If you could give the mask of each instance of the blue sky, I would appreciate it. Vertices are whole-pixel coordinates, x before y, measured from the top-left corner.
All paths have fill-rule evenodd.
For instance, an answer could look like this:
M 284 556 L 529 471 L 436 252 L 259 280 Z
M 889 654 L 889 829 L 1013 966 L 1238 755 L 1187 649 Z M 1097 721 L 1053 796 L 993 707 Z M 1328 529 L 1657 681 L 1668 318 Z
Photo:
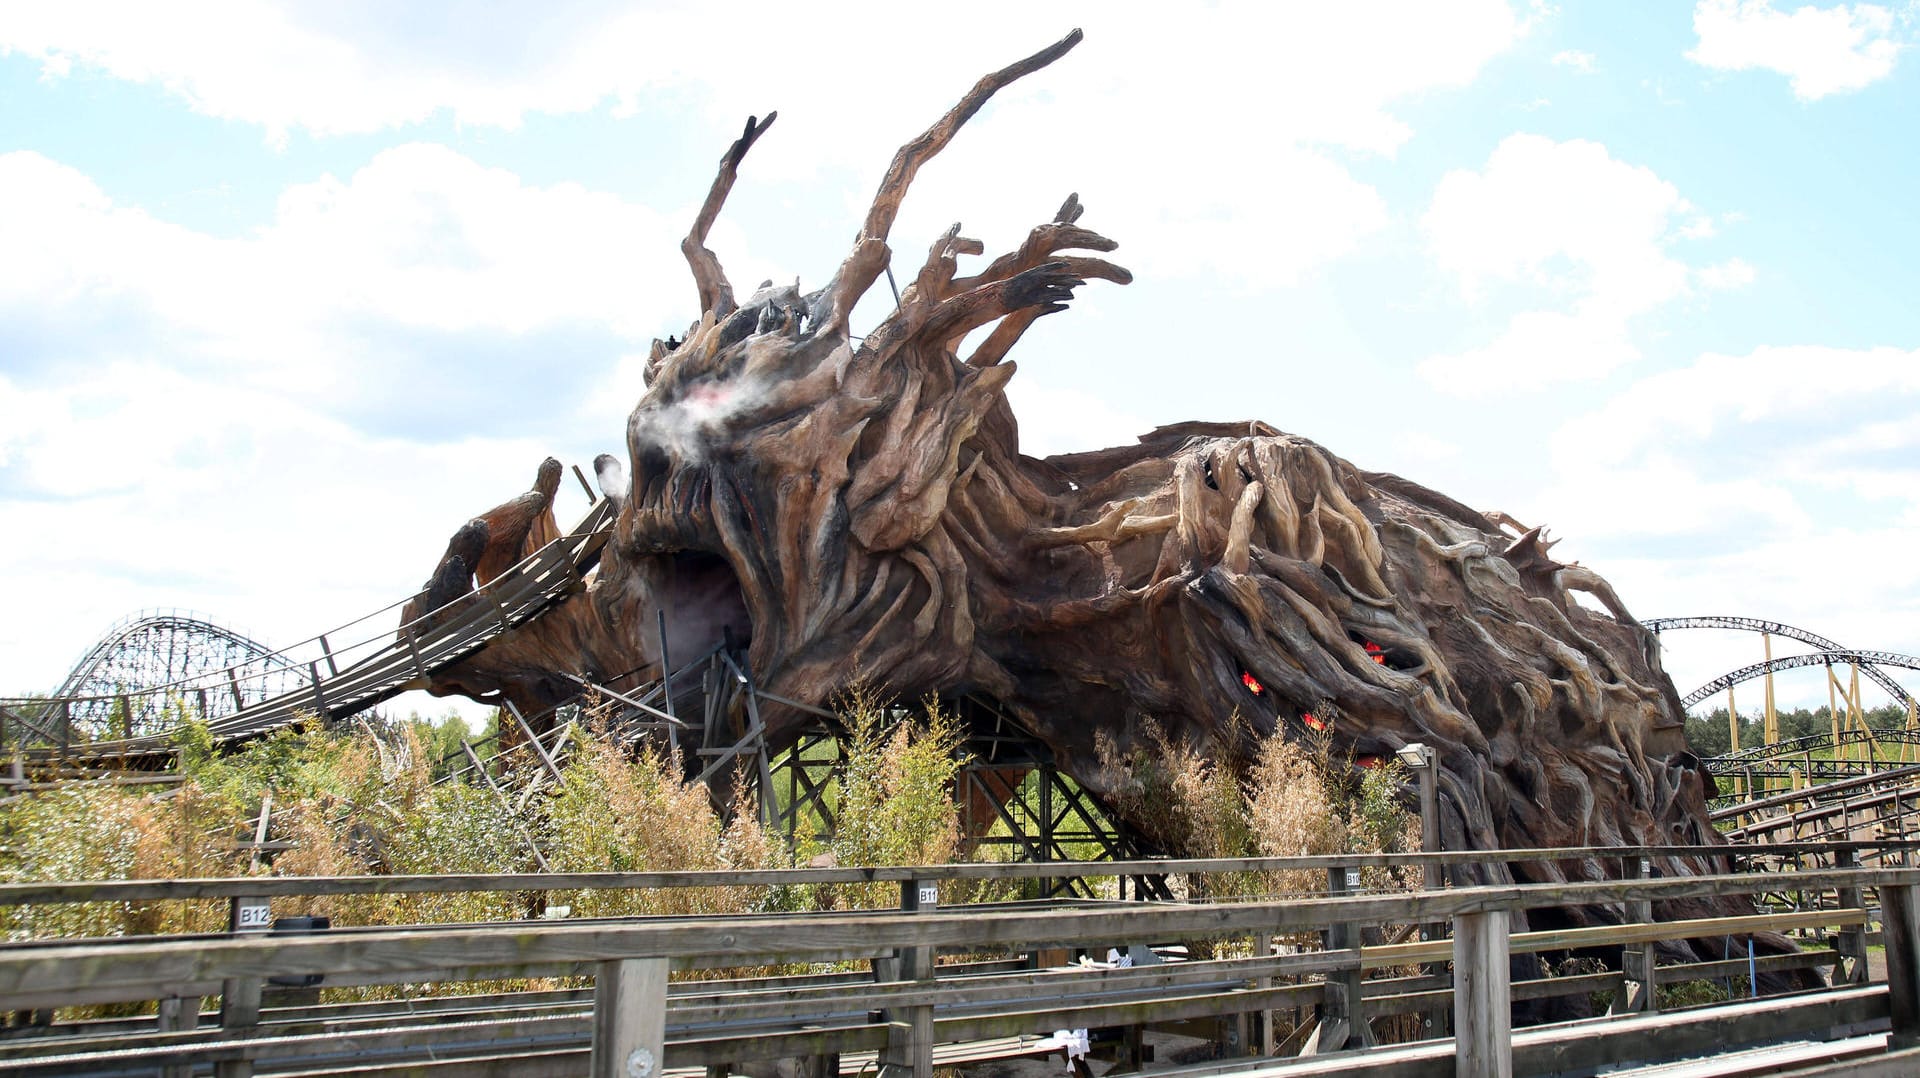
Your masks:
M 952 220 L 1001 251 L 1076 190 L 1137 280 L 1125 288 L 1097 284 L 1022 341 L 1012 392 L 1028 452 L 1095 448 L 1175 420 L 1259 418 L 1315 438 L 1362 467 L 1394 471 L 1561 535 L 1559 553 L 1598 568 L 1640 617 L 1719 612 L 1776 618 L 1861 646 L 1920 654 L 1920 314 L 1916 314 L 1916 6 L 1909 4 L 1407 2 L 1168 5 L 982 5 L 965 27 L 861 2 L 800 26 L 777 6 L 729 5 L 735 31 L 715 35 L 696 4 L 519 4 L 295 5 L 233 1 L 157 6 L 77 2 L 0 12 L 0 527 L 9 538 L 0 581 L 16 612 L 0 629 L 0 691 L 47 689 L 107 625 L 139 607 L 195 607 L 269 641 L 294 641 L 401 598 L 424 578 L 450 530 L 524 487 L 542 455 L 579 463 L 618 447 L 648 341 L 692 319 L 693 291 L 677 248 L 719 155 L 747 113 L 782 112 L 749 160 L 713 238 L 735 281 L 822 279 L 839 260 L 887 158 L 979 76 L 1082 25 L 1088 37 L 1069 57 L 997 98 L 920 179 L 893 234 L 902 269 Z M 1670 638 L 1667 664 L 1682 690 L 1757 657 L 1757 641 L 1708 634 Z M 1780 683 L 1790 702 L 1825 702 L 1812 673 Z

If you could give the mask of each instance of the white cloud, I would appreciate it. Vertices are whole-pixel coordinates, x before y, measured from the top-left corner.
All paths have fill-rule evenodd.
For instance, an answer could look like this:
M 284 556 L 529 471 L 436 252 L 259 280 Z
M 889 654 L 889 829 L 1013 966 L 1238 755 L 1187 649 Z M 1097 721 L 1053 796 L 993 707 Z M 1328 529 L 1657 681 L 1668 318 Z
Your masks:
M 1463 397 L 1485 397 L 1537 390 L 1569 380 L 1598 377 L 1636 360 L 1641 355 L 1618 318 L 1593 313 L 1538 311 L 1516 314 L 1494 340 L 1485 345 L 1422 360 L 1416 369 L 1429 383 L 1453 395 Z
M 647 108 L 694 112 L 717 133 L 734 131 L 743 115 L 779 108 L 781 124 L 754 152 L 754 181 L 772 184 L 837 168 L 858 177 L 849 197 L 863 203 L 893 151 L 947 107 L 982 73 L 1084 25 L 1088 41 L 1049 73 L 1013 86 L 968 127 L 961 144 L 924 173 L 894 235 L 909 253 L 952 222 L 923 215 L 964 213 L 971 235 L 1008 244 L 1070 190 L 1085 190 L 1104 227 L 1164 273 L 1207 271 L 1236 287 L 1293 280 L 1382 230 L 1388 218 L 1381 198 L 1325 149 L 1389 156 L 1412 134 L 1393 104 L 1429 90 L 1464 85 L 1527 29 L 1505 0 L 1376 0 L 1336 5 L 1274 5 L 1241 0 L 1170 14 L 1160 5 L 1099 4 L 1060 9 L 1056 24 L 1038 26 L 1013 3 L 965 20 L 904 18 L 897 4 L 843 4 L 832 19 L 794 19 L 788 6 L 745 2 L 726 9 L 732 33 L 714 33 L 711 8 L 684 2 L 637 7 L 595 2 L 492 10 L 484 20 L 457 4 L 416 6 L 400 21 L 373 4 L 270 6 L 263 0 L 232 0 L 194 12 L 96 1 L 40 6 L 0 28 L 0 47 L 157 86 L 211 115 L 259 125 L 275 136 L 379 131 L 446 114 L 463 124 L 513 127 L 531 114 Z M 1183 58 L 1180 78 L 1159 78 L 1169 53 Z
M 1705 215 L 1701 215 L 1694 218 L 1679 229 L 1678 233 L 1682 238 L 1691 239 L 1704 239 L 1711 238 L 1717 234 L 1717 225 L 1711 217 Z
M 435 146 L 404 146 L 383 152 L 344 180 L 327 177 L 286 190 L 274 221 L 237 239 L 209 236 L 116 203 L 85 175 L 30 151 L 0 155 L 0 325 L 10 335 L 6 377 L 0 379 L 0 513 L 34 523 L 0 571 L 0 586 L 42 617 L 0 633 L 0 691 L 39 688 L 99 630 L 137 606 L 192 605 L 288 642 L 406 595 L 430 569 L 447 534 L 467 516 L 518 493 L 547 453 L 578 462 L 620 444 L 619 423 L 558 423 L 593 389 L 631 394 L 601 410 L 619 415 L 640 395 L 620 361 L 672 313 L 684 318 L 693 294 L 676 246 L 683 223 L 576 185 L 534 186 Z
M 1689 268 L 1668 250 L 1692 226 L 1675 223 L 1693 209 L 1677 190 L 1650 170 L 1614 159 L 1601 144 L 1583 140 L 1557 142 L 1538 135 L 1515 134 L 1502 141 L 1481 171 L 1454 170 L 1442 179 L 1422 223 L 1434 263 L 1454 279 L 1469 301 L 1484 302 L 1496 290 L 1543 309 L 1522 311 L 1488 344 L 1426 359 L 1419 370 L 1432 383 L 1463 395 L 1537 388 L 1568 380 L 1598 377 L 1639 357 L 1629 331 L 1630 320 L 1688 293 Z
M 1695 271 L 1697 279 L 1704 287 L 1714 290 L 1726 290 L 1737 289 L 1753 282 L 1757 273 L 1752 265 L 1739 258 L 1732 258 L 1722 262 L 1702 267 Z
M 1701 0 L 1694 12 L 1694 26 L 1699 42 L 1686 56 L 1700 65 L 1721 71 L 1768 70 L 1789 77 L 1794 95 L 1803 100 L 1815 100 L 1832 94 L 1857 91 L 1889 75 L 1906 43 L 1896 34 L 1894 15 L 1884 7 L 1862 4 L 1827 7 L 1802 6 L 1788 13 L 1775 9 L 1772 0 Z
M 0 581 L 19 608 L 37 614 L 0 623 L 0 691 L 47 690 L 99 631 L 137 608 L 179 606 L 203 610 L 272 644 L 287 645 L 402 599 L 428 575 L 447 537 L 463 518 L 524 490 L 541 456 L 561 448 L 508 431 L 483 432 L 435 446 L 402 436 L 370 436 L 281 394 L 189 377 L 157 363 L 124 362 L 80 371 L 56 387 L 35 390 L 0 378 L 1 504 L 8 519 L 32 523 L 15 548 L 32 554 L 0 562 Z M 391 612 L 375 624 L 333 639 L 337 646 L 392 627 Z M 562 517 L 579 514 L 585 499 L 563 490 Z
M 1903 531 L 1838 526 L 1803 535 L 1757 537 L 1748 542 L 1719 544 L 1678 557 L 1664 550 L 1649 555 L 1610 558 L 1599 566 L 1637 617 L 1708 615 L 1744 616 L 1775 620 L 1830 637 L 1850 647 L 1920 654 L 1920 581 L 1907 560 L 1893 555 L 1905 542 Z M 1751 633 L 1691 631 L 1662 634 L 1663 664 L 1682 694 L 1727 672 L 1763 659 L 1761 640 Z M 1824 670 L 1816 666 L 1775 676 L 1779 707 L 1824 707 L 1827 702 Z M 1762 687 L 1751 683 L 1735 690 L 1743 715 L 1762 705 Z M 1885 671 L 1914 694 L 1920 695 L 1920 673 L 1890 668 Z M 1862 677 L 1863 703 L 1870 709 L 1888 701 L 1884 692 Z M 1777 637 L 1773 643 L 1775 657 L 1809 649 Z M 1724 692 L 1701 708 L 1726 707 Z
M 1920 352 L 1887 347 L 1857 350 L 1815 346 L 1768 346 L 1742 356 L 1707 354 L 1685 367 L 1651 375 L 1632 384 L 1598 410 L 1567 425 L 1555 442 L 1556 457 L 1568 460 L 1591 459 L 1607 465 L 1623 463 L 1650 446 L 1667 446 L 1687 457 L 1730 429 L 1768 424 L 1776 434 L 1766 440 L 1774 453 L 1789 456 L 1804 465 L 1836 463 L 1818 455 L 1830 451 L 1854 451 L 1863 432 L 1906 429 L 1900 425 L 1862 426 L 1875 418 L 1862 406 L 1875 402 L 1905 417 L 1920 413 Z M 1837 426 L 1824 417 L 1848 415 L 1848 425 Z
M 1920 562 L 1905 556 L 1920 511 L 1920 348 L 1761 347 L 1746 355 L 1706 354 L 1687 366 L 1646 376 L 1558 431 L 1550 442 L 1552 476 L 1532 497 L 1516 499 L 1515 514 L 1567 537 L 1557 555 L 1587 560 L 1609 578 L 1637 616 L 1727 614 L 1777 619 L 1865 648 L 1920 653 Z M 1690 635 L 1667 642 L 1669 670 L 1682 692 L 1758 655 L 1733 662 L 1723 649 Z M 1782 693 L 1817 692 L 1825 700 L 1816 678 L 1803 685 L 1788 679 Z
M 344 181 L 328 176 L 284 191 L 274 222 L 240 238 L 218 238 L 155 219 L 138 208 L 115 205 L 87 176 L 30 151 L 0 155 L 0 239 L 11 257 L 0 261 L 0 320 L 38 326 L 69 351 L 44 362 L 113 358 L 117 349 L 169 354 L 185 367 L 326 397 L 360 376 L 403 382 L 410 375 L 463 376 L 454 358 L 411 349 L 422 370 L 368 350 L 369 334 L 393 346 L 458 334 L 488 334 L 495 347 L 538 333 L 590 332 L 626 340 L 641 340 L 690 307 L 691 288 L 675 247 L 681 226 L 647 208 L 568 184 L 539 188 L 441 147 L 416 144 L 387 149 Z M 730 247 L 748 270 L 759 268 L 729 228 Z M 122 339 L 102 331 L 103 322 L 129 325 Z
M 1596 70 L 1597 58 L 1591 53 L 1579 50 L 1563 50 L 1553 55 L 1551 61 L 1554 65 L 1569 67 L 1584 74 L 1591 73 Z
M 1491 283 L 1521 281 L 1580 291 L 1601 297 L 1607 305 L 1629 312 L 1642 310 L 1684 292 L 1686 268 L 1665 251 L 1665 241 L 1675 217 L 1691 208 L 1674 187 L 1647 169 L 1613 159 L 1603 145 L 1585 140 L 1557 142 L 1541 136 L 1517 133 L 1500 142 L 1481 172 L 1456 170 L 1442 178 L 1423 224 L 1436 264 L 1453 274 L 1470 297 Z
M 586 0 L 535 7 L 494 6 L 481 17 L 461 3 L 413 5 L 402 20 L 386 5 L 359 2 L 289 6 L 258 0 L 214 0 L 157 7 L 127 0 L 74 0 L 10 13 L 0 45 L 53 63 L 79 63 L 131 81 L 157 84 L 206 113 L 282 131 L 299 128 L 318 134 L 365 132 L 414 123 L 446 109 L 461 123 L 511 127 L 530 114 L 586 111 L 611 100 L 629 109 L 648 91 L 677 84 L 701 85 L 726 116 L 792 104 L 831 103 L 829 128 L 846 133 L 850 102 L 859 101 L 865 127 L 879 117 L 925 122 L 924 102 L 900 93 L 900 73 L 950 96 L 989 65 L 1029 51 L 1077 24 L 1087 27 L 1105 55 L 1076 57 L 1082 76 L 1148 100 L 1178 88 L 1141 76 L 1141 59 L 1183 49 L 1204 49 L 1212 77 L 1257 88 L 1261 123 L 1336 144 L 1390 148 L 1406 138 L 1405 125 L 1380 111 L 1383 103 L 1419 90 L 1468 82 L 1487 58 L 1525 30 L 1508 5 L 1497 0 L 1383 0 L 1327 6 L 1226 3 L 1169 18 L 1164 8 L 1143 4 L 1079 5 L 1060 9 L 1056 29 L 1036 28 L 1025 42 L 994 14 L 1029 14 L 1021 5 L 992 5 L 972 19 L 914 18 L 879 0 L 839 5 L 833 19 L 795 19 L 783 4 L 743 2 L 727 8 L 731 33 L 715 34 L 712 8 L 684 1 L 642 5 Z
M 1027 370 L 1007 384 L 1009 400 L 1020 425 L 1020 449 L 1024 454 L 1039 457 L 1131 444 L 1154 428 L 1156 423 L 1116 407 L 1103 395 L 1074 387 L 1051 384 Z

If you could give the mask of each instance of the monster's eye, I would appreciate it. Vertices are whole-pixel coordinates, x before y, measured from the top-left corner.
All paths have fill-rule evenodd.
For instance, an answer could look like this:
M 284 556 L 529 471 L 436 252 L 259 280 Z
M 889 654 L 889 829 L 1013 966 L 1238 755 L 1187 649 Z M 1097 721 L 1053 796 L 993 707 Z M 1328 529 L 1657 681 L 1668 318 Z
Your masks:
M 1321 718 L 1310 712 L 1303 712 L 1301 716 L 1303 722 L 1311 729 L 1317 731 L 1328 731 L 1331 727 L 1331 722 Z
M 1242 671 L 1241 679 L 1243 684 L 1255 697 L 1264 694 L 1264 686 L 1249 672 Z

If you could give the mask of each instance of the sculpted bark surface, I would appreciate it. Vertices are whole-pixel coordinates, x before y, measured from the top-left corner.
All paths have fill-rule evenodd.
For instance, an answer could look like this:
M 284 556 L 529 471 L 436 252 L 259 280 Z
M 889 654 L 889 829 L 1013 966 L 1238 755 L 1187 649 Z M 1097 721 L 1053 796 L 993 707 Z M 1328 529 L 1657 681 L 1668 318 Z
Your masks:
M 1074 196 L 1014 250 L 965 275 L 959 259 L 983 253 L 956 225 L 936 240 L 890 316 L 861 340 L 849 334 L 848 314 L 889 264 L 888 229 L 915 173 L 999 87 L 1060 57 L 1079 35 L 982 80 L 949 114 L 899 151 L 846 258 L 818 292 L 765 284 L 740 301 L 704 240 L 748 150 L 774 120 L 752 121 L 730 149 L 684 247 L 702 311 L 683 339 L 654 343 L 647 391 L 626 426 L 626 461 L 599 459 L 600 484 L 618 507 L 617 529 L 587 590 L 440 679 L 440 691 L 505 694 L 530 711 L 573 692 L 562 671 L 593 679 L 658 677 L 664 611 L 669 655 L 681 662 L 729 639 L 741 645 L 761 689 L 818 705 L 857 679 L 902 696 L 975 692 L 995 697 L 1066 760 L 1093 761 L 1098 733 L 1129 745 L 1150 720 L 1203 746 L 1224 737 L 1328 729 L 1335 747 L 1363 761 L 1421 741 L 1439 751 L 1443 834 L 1448 849 L 1716 842 L 1703 805 L 1710 780 L 1683 743 L 1681 702 L 1660 665 L 1657 645 L 1598 575 L 1554 559 L 1542 535 L 1393 475 L 1363 470 L 1315 443 L 1255 421 L 1166 426 L 1125 447 L 1039 460 L 1022 454 L 1004 388 L 1016 365 L 1005 357 L 1036 318 L 1059 311 L 1088 280 L 1127 284 L 1129 272 L 1099 257 L 1116 244 L 1083 226 Z M 532 530 L 516 523 L 517 498 L 456 536 L 434 585 L 448 594 L 443 576 L 524 553 Z M 1618 875 L 1609 861 L 1528 865 L 1514 870 L 1542 880 Z M 776 747 L 811 719 L 767 704 L 761 712 Z M 1549 913 L 1535 922 L 1614 920 L 1621 910 Z M 1662 874 L 1708 871 L 1709 860 L 1670 857 Z M 1708 914 L 1712 905 L 1677 903 L 1665 916 Z M 1508 868 L 1490 863 L 1476 875 L 1504 881 Z M 959 353 L 969 332 L 988 327 L 975 348 Z M 1090 765 L 1076 777 L 1097 788 L 1102 776 Z

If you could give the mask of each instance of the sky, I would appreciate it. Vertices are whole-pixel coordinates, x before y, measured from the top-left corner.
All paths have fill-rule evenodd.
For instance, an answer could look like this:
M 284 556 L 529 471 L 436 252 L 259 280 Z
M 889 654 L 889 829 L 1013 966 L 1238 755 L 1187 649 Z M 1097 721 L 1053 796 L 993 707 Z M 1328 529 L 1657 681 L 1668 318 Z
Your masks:
M 1920 655 L 1920 221 L 1911 195 L 1920 164 L 1920 5 L 1362 0 L 1337 3 L 971 4 L 966 20 L 887 3 L 828 3 L 797 19 L 788 5 L 668 3 L 67 2 L 0 5 L 0 656 L 0 693 L 50 690 L 109 625 L 143 608 L 190 608 L 275 646 L 294 643 L 402 600 L 423 582 L 456 526 L 527 487 L 544 455 L 582 465 L 620 446 L 649 343 L 696 318 L 695 290 L 678 248 L 724 149 L 749 114 L 781 113 L 749 158 L 710 242 L 740 287 L 767 279 L 819 286 L 843 256 L 890 156 L 987 72 L 1084 27 L 1077 50 L 999 95 L 920 176 L 891 235 L 900 273 L 954 220 L 998 254 L 1076 191 L 1135 282 L 1093 285 L 1022 339 L 1010 388 L 1025 451 L 1038 455 L 1118 444 L 1165 422 L 1258 419 L 1317 440 L 1361 468 L 1392 471 L 1559 536 L 1555 555 L 1599 570 L 1638 617 L 1725 614 L 1781 620 L 1858 647 Z M 1681 692 L 1761 656 L 1755 636 L 1696 631 L 1666 636 L 1666 664 Z M 1818 669 L 1779 677 L 1782 705 L 1826 703 Z M 556 509 L 564 527 L 588 507 L 570 479 Z M 887 313 L 875 300 L 856 313 L 856 333 Z

